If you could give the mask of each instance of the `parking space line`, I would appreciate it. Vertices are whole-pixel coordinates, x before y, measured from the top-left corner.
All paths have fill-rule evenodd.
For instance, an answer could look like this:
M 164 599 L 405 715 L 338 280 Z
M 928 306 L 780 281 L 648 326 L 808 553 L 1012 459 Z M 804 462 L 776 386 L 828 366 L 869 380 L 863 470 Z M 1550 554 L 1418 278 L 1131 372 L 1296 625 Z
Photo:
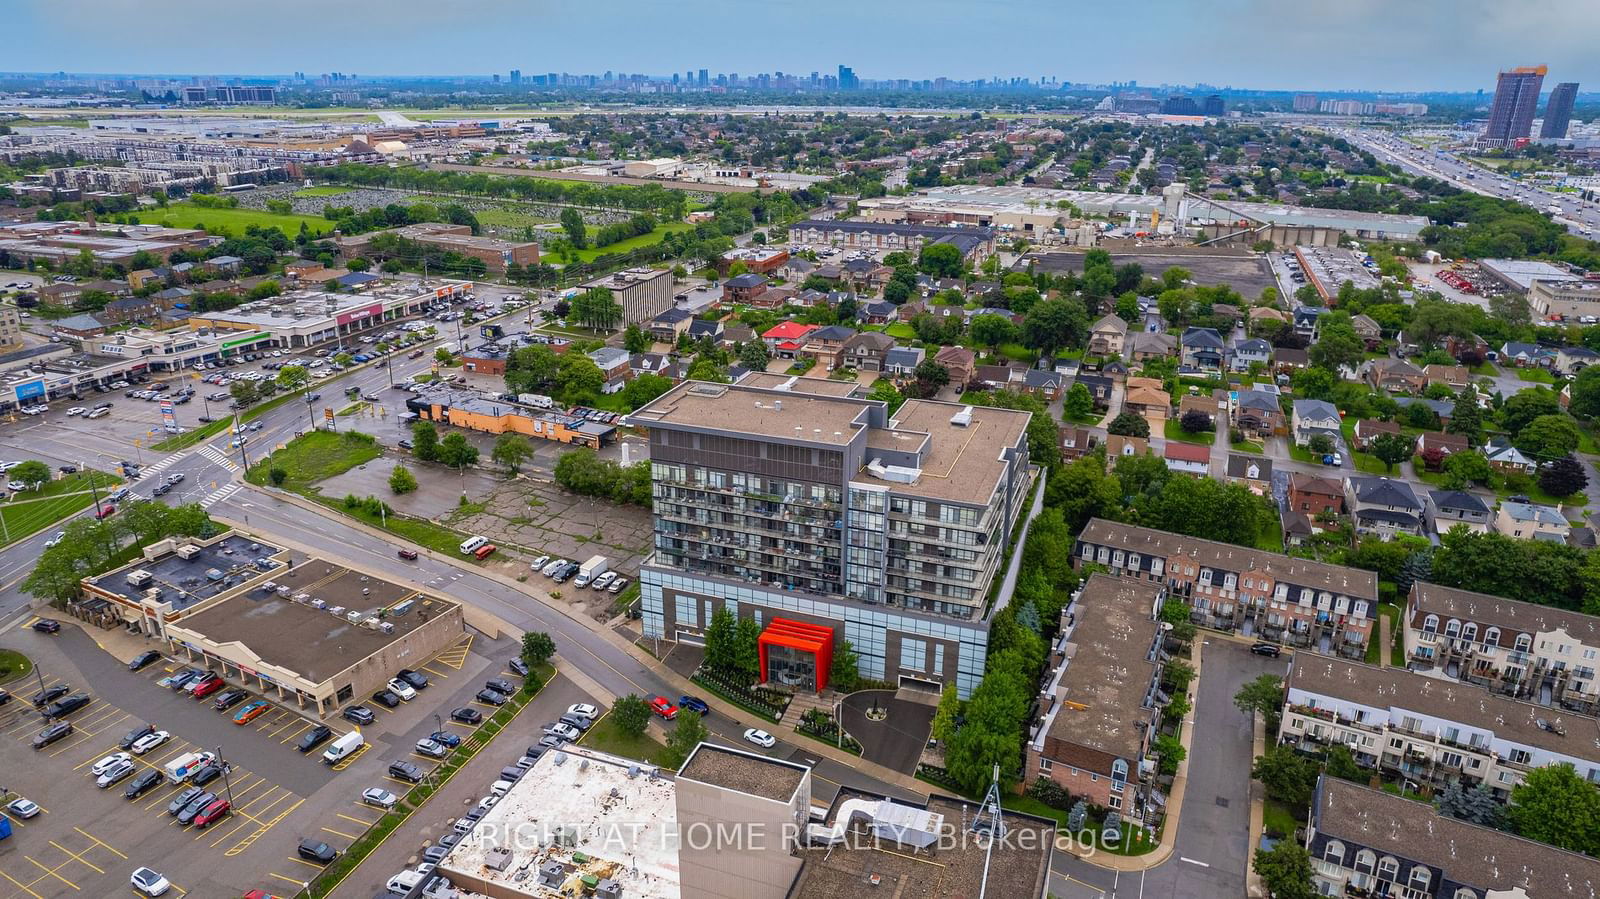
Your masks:
M 280 740 L 280 744 L 287 744 L 306 731 L 313 727 L 312 722 L 302 721 L 301 726 L 295 730 L 286 737 Z
M 36 899 L 44 899 L 41 895 L 33 890 L 28 886 L 13 878 L 0 869 L 0 877 L 3 877 L 22 890 Z
M 273 872 L 268 872 L 269 876 L 271 876 L 303 888 L 304 884 L 303 880 L 293 878 Z
M 246 811 L 256 803 L 282 788 L 274 784 L 267 792 L 256 797 L 249 802 L 239 807 L 239 811 Z M 260 786 L 258 782 L 255 786 Z
M 384 779 L 402 786 L 409 790 L 417 785 L 411 782 L 391 777 L 384 775 Z
M 299 799 L 292 805 L 284 809 L 270 821 L 260 825 L 255 831 L 225 852 L 225 856 L 230 857 L 237 855 L 250 847 L 258 839 L 274 827 L 297 809 L 304 803 L 305 799 Z
M 209 844 L 209 848 L 215 848 L 236 832 L 240 827 L 244 826 L 247 822 L 244 818 L 237 818 L 234 822 L 234 826 L 221 833 L 213 842 Z
M 448 679 L 449 675 L 438 671 L 430 667 L 426 663 L 418 668 L 419 669 L 440 678 Z
M 94 870 L 98 873 L 102 874 L 106 873 L 105 870 L 85 860 L 80 853 L 76 853 L 62 846 L 54 840 L 48 840 L 49 844 L 65 854 L 76 860 L 80 863 Z
M 107 755 L 113 754 L 119 751 L 117 748 L 108 748 L 102 753 L 96 754 L 92 754 L 82 762 L 75 766 L 73 770 L 79 770 L 94 763 Z
M 324 866 L 301 859 L 297 858 L 289 858 L 289 860 L 305 866 L 319 871 L 323 870 Z
M 364 827 L 369 827 L 376 822 L 362 819 L 346 815 L 342 813 L 336 813 L 337 817 L 362 825 Z
M 349 756 L 332 766 L 332 770 L 337 771 L 341 771 L 348 767 L 350 764 L 363 755 L 370 747 L 371 743 L 363 743 Z
M 47 875 L 53 877 L 77 891 L 81 891 L 81 888 L 71 881 L 60 875 L 57 870 L 47 867 L 30 856 L 24 855 L 23 858 L 42 870 Z M 62 862 L 62 866 L 65 866 L 66 862 Z
M 356 836 L 339 831 L 324 826 L 319 828 L 327 832 L 332 833 L 338 836 L 353 840 L 357 838 Z
M 234 789 L 233 794 L 235 798 L 236 803 L 238 798 L 251 791 L 257 788 L 266 782 L 266 778 L 258 776 L 257 780 L 249 785 Z
M 91 834 L 75 826 L 74 830 L 91 840 L 97 845 L 115 854 L 126 861 L 129 857 Z

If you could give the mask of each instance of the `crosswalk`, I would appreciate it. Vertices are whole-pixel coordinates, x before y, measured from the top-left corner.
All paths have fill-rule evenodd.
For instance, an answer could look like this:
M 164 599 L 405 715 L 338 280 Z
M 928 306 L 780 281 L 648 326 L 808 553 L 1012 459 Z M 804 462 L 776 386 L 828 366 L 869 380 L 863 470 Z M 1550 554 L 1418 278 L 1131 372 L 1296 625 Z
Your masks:
M 147 466 L 142 467 L 141 474 L 150 474 L 159 473 L 182 459 L 185 454 L 180 451 L 169 455 L 166 457 Z
M 243 489 L 243 485 L 239 483 L 229 483 L 213 491 L 200 501 L 201 506 L 208 509 L 220 502 L 224 501 Z
M 207 444 L 202 446 L 198 452 L 212 462 L 225 468 L 231 472 L 237 472 L 240 466 L 230 458 L 222 451 L 211 445 Z

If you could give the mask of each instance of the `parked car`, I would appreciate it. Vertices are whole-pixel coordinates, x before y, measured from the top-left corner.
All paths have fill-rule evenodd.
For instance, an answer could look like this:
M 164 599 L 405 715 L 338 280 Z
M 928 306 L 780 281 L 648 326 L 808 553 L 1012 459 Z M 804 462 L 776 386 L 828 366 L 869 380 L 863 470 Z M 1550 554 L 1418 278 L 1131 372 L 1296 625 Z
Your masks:
M 203 786 L 222 776 L 225 770 L 224 763 L 213 762 L 202 767 L 192 775 L 190 782 L 196 786 Z
M 427 688 L 430 682 L 426 675 L 411 669 L 403 669 L 397 673 L 396 679 L 418 690 Z
M 482 713 L 474 709 L 466 707 L 462 707 L 451 710 L 450 716 L 451 720 L 456 722 L 475 726 L 481 723 L 483 719 Z
M 246 699 L 249 695 L 248 691 L 243 689 L 231 689 L 217 695 L 213 703 L 214 708 L 219 711 L 224 711 L 231 708 Z
M 240 708 L 233 716 L 233 722 L 237 725 L 247 724 L 266 712 L 270 706 L 265 700 L 254 700 Z
M 460 736 L 450 731 L 437 731 L 430 734 L 428 739 L 452 749 L 460 745 L 462 741 Z
M 397 708 L 401 703 L 401 698 L 390 690 L 385 689 L 373 693 L 372 700 L 389 709 Z
M 625 577 L 616 577 L 610 584 L 607 591 L 612 594 L 618 594 L 628 585 L 629 579 Z
M 188 787 L 177 794 L 171 801 L 167 807 L 168 814 L 175 817 L 194 800 L 206 791 L 196 787 Z
M 567 741 L 575 741 L 583 734 L 579 729 L 568 724 L 558 722 L 554 722 L 543 727 L 543 732 L 547 735 L 559 737 Z
M 80 692 L 65 697 L 45 707 L 41 712 L 46 720 L 59 719 L 88 705 L 92 700 L 89 694 Z
M 408 702 L 416 697 L 416 690 L 407 682 L 399 678 L 395 678 L 390 680 L 387 685 L 387 691 L 397 696 L 403 701 Z
M 443 759 L 448 753 L 448 748 L 441 744 L 429 738 L 424 738 L 416 742 L 415 746 L 415 750 L 418 754 L 430 757 L 436 759 Z
M 32 747 L 37 751 L 67 736 L 73 732 L 73 725 L 69 722 L 57 722 L 44 728 L 36 734 L 32 741 Z
M 424 778 L 424 772 L 421 767 L 411 762 L 399 761 L 391 763 L 388 769 L 388 777 L 412 783 L 418 783 Z
M 359 725 L 371 725 L 375 720 L 375 714 L 369 709 L 361 705 L 354 705 L 346 708 L 342 713 L 343 718 Z
M 123 759 L 101 773 L 96 780 L 96 786 L 100 789 L 106 789 L 134 773 L 136 766 L 130 759 Z
M 307 753 L 331 736 L 333 730 L 325 725 L 317 725 L 305 733 L 298 742 L 296 748 L 301 753 Z
M 155 733 L 155 729 L 153 725 L 146 724 L 132 729 L 126 733 L 119 742 L 119 749 L 124 750 L 128 750 L 145 737 Z
M 128 670 L 133 671 L 138 671 L 160 659 L 161 657 L 160 653 L 154 650 L 147 650 L 134 657 L 128 664 Z
M 60 622 L 54 619 L 42 618 L 32 623 L 32 630 L 42 633 L 56 633 L 60 631 L 61 627 Z
M 71 686 L 65 683 L 58 683 L 45 688 L 33 695 L 30 700 L 36 708 L 41 708 L 71 692 Z
M 124 789 L 124 798 L 130 800 L 134 800 L 165 782 L 164 774 L 159 769 L 149 768 L 128 782 Z
M 1254 643 L 1251 647 L 1251 652 L 1255 654 L 1275 658 L 1280 656 L 1282 649 L 1279 645 L 1263 641 Z
M 313 838 L 306 838 L 299 841 L 297 848 L 297 855 L 303 859 L 325 865 L 336 859 L 341 853 L 324 841 Z
M 743 738 L 748 742 L 759 747 L 768 749 L 773 748 L 776 744 L 776 739 L 770 734 L 762 730 L 752 728 L 744 731 Z
M 487 704 L 497 706 L 503 705 L 507 700 L 507 695 L 492 689 L 485 688 L 477 692 L 474 698 L 478 701 Z
M 670 720 L 675 718 L 678 710 L 669 700 L 662 696 L 654 696 L 649 699 L 649 704 L 654 713 L 665 719 Z
M 170 733 L 164 730 L 157 730 L 143 737 L 131 745 L 132 752 L 137 755 L 143 755 L 162 745 L 170 739 Z
M 368 788 L 361 794 L 361 800 L 364 804 L 385 810 L 392 809 L 398 801 L 398 797 L 393 792 L 380 788 Z
M 204 808 L 217 798 L 213 792 L 206 791 L 200 793 L 187 805 L 176 816 L 179 823 L 185 826 L 191 824 Z
M 709 716 L 711 712 L 709 705 L 703 700 L 697 697 L 687 695 L 680 697 L 679 704 L 680 708 L 690 710 L 696 712 L 703 718 Z
M 519 676 L 526 677 L 529 671 L 528 664 L 519 657 L 511 659 L 508 663 L 508 668 L 515 674 Z
M 131 886 L 138 894 L 149 897 L 157 897 L 165 895 L 171 889 L 171 884 L 163 875 L 148 867 L 141 866 L 134 871 L 130 877 Z

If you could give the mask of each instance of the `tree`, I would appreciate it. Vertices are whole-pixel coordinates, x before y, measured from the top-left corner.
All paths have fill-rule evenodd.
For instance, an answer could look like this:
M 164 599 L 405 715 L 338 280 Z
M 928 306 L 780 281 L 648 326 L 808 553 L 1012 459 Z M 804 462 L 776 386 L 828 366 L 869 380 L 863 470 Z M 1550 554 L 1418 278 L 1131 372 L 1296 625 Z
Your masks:
M 950 382 L 950 375 L 946 368 L 931 358 L 925 358 L 913 369 L 913 376 L 919 396 L 927 397 L 936 393 L 944 386 Z
M 1470 446 L 1480 446 L 1483 442 L 1483 419 L 1482 410 L 1478 403 L 1476 393 L 1469 387 L 1463 389 L 1457 397 L 1451 413 L 1451 419 L 1446 428 L 1447 432 L 1460 435 L 1466 438 Z
M 1283 803 L 1293 809 L 1303 809 L 1309 805 L 1318 775 L 1317 768 L 1292 748 L 1281 744 L 1274 744 L 1268 748 L 1264 754 L 1255 758 L 1251 770 L 1252 778 L 1262 783 L 1268 797 Z
M 673 382 L 667 377 L 655 374 L 646 373 L 639 375 L 628 381 L 621 392 L 621 399 L 630 410 L 639 409 L 671 389 Z
M 859 657 L 849 640 L 844 640 L 835 648 L 829 671 L 829 686 L 841 693 L 850 693 L 859 688 L 860 677 L 859 672 Z
M 937 243 L 926 245 L 920 250 L 918 258 L 918 267 L 920 271 L 935 278 L 954 278 L 960 276 L 965 266 L 963 255 L 955 245 Z
M 1317 455 L 1326 455 L 1334 451 L 1335 445 L 1331 436 L 1327 434 L 1315 434 L 1307 441 L 1307 447 L 1310 452 Z
M 434 360 L 441 365 L 448 365 L 453 362 L 454 356 L 450 350 L 444 347 L 440 347 L 435 350 Z
M 241 407 L 247 406 L 257 401 L 260 392 L 256 381 L 234 381 L 229 388 L 229 393 L 234 402 Z
M 508 392 L 546 394 L 553 392 L 559 370 L 561 357 L 544 344 L 519 349 L 511 353 L 507 360 L 505 375 L 505 382 Z
M 904 282 L 899 280 L 892 280 L 884 286 L 883 299 L 897 306 L 903 304 L 912 297 L 912 288 Z
M 980 346 L 990 347 L 991 353 L 1003 344 L 1013 342 L 1019 337 L 1019 331 L 1010 319 L 997 314 L 975 315 L 969 323 L 969 333 L 974 343 Z
M 1477 452 L 1456 452 L 1448 455 L 1441 463 L 1441 468 L 1446 476 L 1445 485 L 1447 489 L 1462 490 L 1473 484 L 1487 487 L 1494 474 L 1486 457 Z
M 728 608 L 721 606 L 714 611 L 705 633 L 705 647 L 704 664 L 712 670 L 724 674 L 734 673 L 737 667 L 736 662 L 737 647 L 736 618 Z
M 563 209 L 559 217 L 560 223 L 574 247 L 581 249 L 587 247 L 587 234 L 586 227 L 581 213 L 575 208 L 568 206 Z
M 568 403 L 590 405 L 600 393 L 605 383 L 605 375 L 593 361 L 581 353 L 570 352 L 560 357 L 557 367 L 556 384 L 559 397 Z
M 708 732 L 698 712 L 680 708 L 675 718 L 674 727 L 668 736 L 666 754 L 663 760 L 668 768 L 676 768 L 682 765 L 695 748 L 709 736 Z
M 1349 748 L 1341 745 L 1329 747 L 1325 762 L 1325 773 L 1330 776 L 1359 783 L 1365 783 L 1368 779 L 1368 772 L 1358 764 Z
M 1080 345 L 1086 336 L 1088 324 L 1086 309 L 1081 301 L 1074 299 L 1050 299 L 1037 304 L 1028 313 L 1022 326 L 1022 342 L 1029 348 L 1038 350 L 1043 355 L 1049 357 L 1061 348 Z
M 273 486 L 282 487 L 287 480 L 288 474 L 287 470 L 279 466 L 274 465 L 269 470 L 268 475 L 269 479 Z
M 1317 341 L 1307 351 L 1312 364 L 1337 374 L 1344 366 L 1353 369 L 1362 362 L 1365 346 L 1348 321 L 1319 321 Z M 1338 313 L 1333 313 L 1323 318 L 1329 318 Z
M 492 448 L 491 453 L 492 460 L 504 466 L 514 475 L 518 472 L 523 461 L 533 454 L 533 449 L 527 438 L 518 433 L 508 432 L 499 436 Z
M 1571 383 L 1569 410 L 1572 414 L 1581 418 L 1590 418 L 1600 415 L 1600 366 L 1589 366 L 1578 373 L 1575 380 Z
M 623 318 L 623 310 L 615 300 L 611 290 L 603 287 L 595 287 L 577 295 L 571 300 L 571 317 L 593 330 L 608 331 L 614 330 Z
M 1291 839 L 1280 839 L 1269 849 L 1256 849 L 1253 858 L 1254 867 L 1272 899 L 1316 899 L 1318 894 L 1314 886 L 1312 876 L 1313 871 L 1309 853 L 1303 846 Z
M 1513 434 L 1518 433 L 1536 418 L 1547 415 L 1556 415 L 1561 411 L 1557 394 L 1545 388 L 1538 388 L 1530 390 L 1521 390 L 1507 397 L 1500 410 L 1500 421 L 1502 429 Z
M 446 465 L 460 469 L 476 464 L 479 458 L 479 450 L 470 444 L 462 434 L 453 432 L 447 435 L 438 443 L 438 460 Z
M 1068 391 L 1063 401 L 1063 417 L 1071 421 L 1084 421 L 1092 415 L 1094 406 L 1092 394 L 1084 384 L 1075 382 Z
M 28 460 L 15 465 L 9 470 L 8 475 L 11 479 L 23 483 L 26 489 L 35 490 L 51 479 L 51 469 L 44 463 L 37 460 Z
M 893 415 L 905 401 L 906 398 L 895 385 L 892 379 L 884 376 L 874 382 L 867 395 L 867 399 L 884 402 L 888 405 L 889 415 Z
M 1525 775 L 1522 782 L 1513 788 L 1506 818 L 1512 830 L 1519 835 L 1565 849 L 1591 855 L 1600 854 L 1600 791 L 1576 772 L 1571 763 L 1558 763 L 1534 769 Z
M 636 323 L 630 323 L 625 330 L 623 343 L 626 350 L 631 354 L 643 353 L 648 350 L 651 344 L 651 337 Z
M 1267 723 L 1267 733 L 1275 733 L 1283 699 L 1283 687 L 1280 678 L 1269 674 L 1263 674 L 1243 686 L 1235 695 L 1233 700 L 1236 707 L 1248 715 L 1261 714 Z
M 961 704 L 954 684 L 946 684 L 942 691 L 931 725 L 930 736 L 941 744 L 946 744 L 955 731 Z
M 1132 412 L 1121 412 L 1107 426 L 1108 433 L 1112 435 L 1145 438 L 1150 437 L 1150 430 L 1149 423 L 1143 417 Z
M 336 365 L 347 367 L 354 364 L 353 354 L 341 352 L 334 356 L 333 361 Z
M 1372 439 L 1369 444 L 1369 451 L 1386 465 L 1386 472 L 1392 473 L 1395 465 L 1401 463 L 1410 458 L 1415 446 L 1410 439 L 1399 433 L 1383 433 Z M 1461 455 L 1477 455 L 1469 453 Z
M 1538 459 L 1552 459 L 1567 456 L 1576 451 L 1580 442 L 1580 436 L 1576 423 L 1569 417 L 1558 413 L 1538 416 L 1517 432 L 1513 442 L 1518 449 Z
M 303 388 L 309 379 L 309 371 L 304 365 L 285 365 L 278 373 L 275 378 L 275 382 L 279 388 L 291 392 Z
M 1506 809 L 1488 788 L 1481 784 L 1464 789 L 1458 780 L 1449 784 L 1436 798 L 1436 807 L 1441 814 L 1464 820 L 1482 827 L 1498 828 L 1502 826 Z
M 1589 479 L 1583 464 L 1570 454 L 1545 463 L 1539 468 L 1538 483 L 1541 489 L 1552 496 L 1565 497 L 1580 493 L 1586 488 Z
M 439 445 L 437 429 L 432 421 L 415 421 L 411 427 L 413 448 L 412 453 L 418 459 L 426 462 L 437 461 L 439 457 Z
M 521 653 L 521 660 L 532 670 L 543 666 L 555 655 L 556 647 L 552 637 L 547 632 L 528 632 L 523 635 Z
M 1198 409 L 1192 409 L 1182 415 L 1179 422 L 1181 430 L 1189 434 L 1197 434 L 1213 431 L 1215 427 L 1211 416 Z
M 759 645 L 760 627 L 752 617 L 739 618 L 735 626 L 734 655 L 735 670 L 744 678 L 746 683 L 754 683 L 760 674 Z
M 412 492 L 419 488 L 415 477 L 409 469 L 402 465 L 397 465 L 392 471 L 388 481 L 391 491 L 396 494 L 404 494 Z
M 1164 776 L 1172 776 L 1177 773 L 1181 762 L 1187 755 L 1187 751 L 1182 745 L 1178 737 L 1172 734 L 1162 734 L 1153 740 L 1152 747 L 1158 758 L 1158 772 Z
M 611 708 L 611 716 L 616 725 L 623 734 L 636 738 L 642 736 L 646 731 L 652 712 L 646 701 L 637 695 L 631 693 L 617 699 Z

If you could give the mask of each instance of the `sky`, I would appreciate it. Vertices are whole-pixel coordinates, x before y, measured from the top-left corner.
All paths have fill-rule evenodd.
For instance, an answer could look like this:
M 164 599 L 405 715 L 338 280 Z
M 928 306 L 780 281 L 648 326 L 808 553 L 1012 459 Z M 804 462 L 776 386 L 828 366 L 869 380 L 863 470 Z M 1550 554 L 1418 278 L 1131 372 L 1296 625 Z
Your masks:
M 607 70 L 660 74 L 705 67 L 712 72 L 830 72 L 849 64 L 861 78 L 1055 77 L 1076 82 L 1129 81 L 1294 90 L 1492 90 L 1497 69 L 1547 63 L 1546 87 L 1565 80 L 1600 90 L 1600 0 L 1139 0 L 1131 2 L 1068 0 L 807 0 L 801 4 L 755 0 L 608 0 L 268 0 L 252 3 L 218 3 L 214 0 L 0 0 L 1 70 L 160 74 L 267 74 L 343 72 L 367 75 L 473 75 L 507 71 L 601 73 Z

